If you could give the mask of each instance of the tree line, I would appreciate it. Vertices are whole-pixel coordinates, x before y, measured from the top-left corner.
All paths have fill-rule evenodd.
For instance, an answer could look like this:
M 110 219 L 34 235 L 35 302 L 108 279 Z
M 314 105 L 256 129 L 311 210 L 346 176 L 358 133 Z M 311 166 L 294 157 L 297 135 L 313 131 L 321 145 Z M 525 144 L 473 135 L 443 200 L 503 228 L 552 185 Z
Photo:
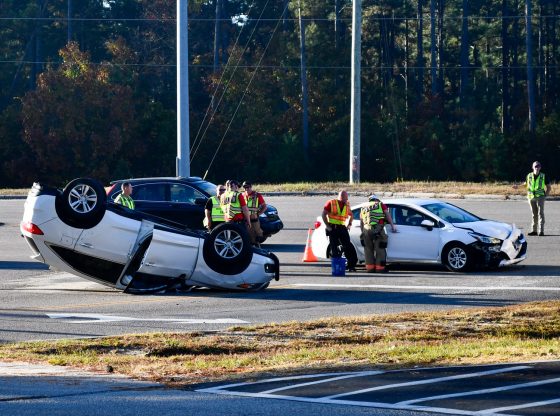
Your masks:
M 560 96 L 560 1 L 546 0 L 362 0 L 361 181 L 428 180 L 500 181 L 522 179 L 533 160 L 541 160 L 550 179 L 560 174 L 560 116 L 557 109 Z M 60 185 L 77 176 L 94 176 L 104 181 L 127 177 L 174 175 L 176 150 L 176 107 L 175 26 L 176 0 L 3 0 L 0 4 L 0 186 L 26 186 L 37 179 Z M 189 63 L 191 174 L 217 182 L 232 176 L 263 182 L 348 180 L 349 160 L 352 2 L 348 0 L 209 0 L 189 0 Z

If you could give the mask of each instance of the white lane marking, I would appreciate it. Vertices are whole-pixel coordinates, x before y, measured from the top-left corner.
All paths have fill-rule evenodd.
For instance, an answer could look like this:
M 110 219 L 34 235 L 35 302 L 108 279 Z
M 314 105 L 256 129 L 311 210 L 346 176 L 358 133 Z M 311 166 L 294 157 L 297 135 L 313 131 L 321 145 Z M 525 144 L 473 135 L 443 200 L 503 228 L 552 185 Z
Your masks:
M 482 291 L 486 290 L 491 291 L 502 291 L 506 290 L 515 291 L 551 291 L 560 292 L 560 287 L 526 287 L 512 286 L 514 287 L 506 286 L 475 286 L 477 287 L 469 286 L 425 286 L 391 285 L 357 284 L 331 284 L 327 283 L 323 284 L 303 283 L 297 283 L 290 286 L 303 287 L 316 287 L 349 288 L 362 288 L 385 289 L 402 289 L 425 290 L 449 290 L 458 291 L 462 290 L 469 291 Z
M 560 382 L 560 378 L 556 378 L 554 379 L 542 380 L 534 382 L 523 383 L 493 388 L 483 389 L 465 392 L 439 395 L 427 397 L 400 402 L 396 404 L 402 405 L 406 405 L 415 404 L 420 402 L 450 398 L 484 394 L 519 389 L 529 387 L 556 383 Z
M 245 324 L 250 322 L 237 319 L 228 318 L 214 319 L 202 319 L 180 318 L 139 318 L 120 316 L 98 314 L 80 313 L 46 313 L 47 316 L 52 319 L 63 319 L 70 323 L 94 323 L 117 322 L 133 321 L 150 322 L 167 322 L 189 324 L 200 324 L 204 323 L 225 324 Z
M 270 378 L 261 380 L 254 382 L 242 382 L 224 385 L 220 385 L 215 387 L 212 387 L 195 390 L 199 392 L 214 393 L 220 393 L 224 390 L 236 387 L 253 385 L 264 384 L 274 382 L 310 379 L 324 377 L 347 375 L 356 374 L 356 372 L 337 372 L 335 373 L 325 373 L 304 375 L 294 376 L 290 376 L 275 378 Z M 234 394 L 237 392 L 225 392 Z
M 478 415 L 490 415 L 501 412 L 506 411 L 519 409 L 536 407 L 545 406 L 551 404 L 560 403 L 560 398 L 550 400 L 527 403 L 519 405 L 514 406 L 510 406 L 484 410 L 476 413 Z
M 215 389 L 201 389 L 195 391 L 223 395 L 227 395 L 239 397 L 264 398 L 321 404 L 340 405 L 397 410 L 424 411 L 429 411 L 446 414 L 457 415 L 475 416 L 477 414 L 472 411 L 466 411 L 458 409 L 453 409 L 432 407 L 416 406 L 396 405 L 388 403 L 378 402 L 371 402 L 348 400 L 333 400 L 322 398 L 312 398 L 296 396 L 287 396 L 274 394 L 254 393 L 230 391 Z M 515 416 L 513 415 L 501 414 L 498 416 Z
M 325 399 L 333 400 L 342 397 L 355 395 L 369 392 L 401 387 L 412 386 L 437 383 L 447 381 L 464 379 L 508 372 L 521 370 L 531 368 L 531 366 L 516 366 L 512 367 L 491 370 L 457 375 L 453 376 L 440 377 L 422 380 L 378 386 L 329 396 L 322 397 Z
M 339 375 L 335 377 L 328 378 L 315 381 L 286 386 L 273 389 L 261 392 L 261 394 L 270 394 L 281 391 L 300 388 L 302 387 L 335 381 L 352 378 L 362 377 L 382 374 L 386 371 L 366 371 L 345 375 Z

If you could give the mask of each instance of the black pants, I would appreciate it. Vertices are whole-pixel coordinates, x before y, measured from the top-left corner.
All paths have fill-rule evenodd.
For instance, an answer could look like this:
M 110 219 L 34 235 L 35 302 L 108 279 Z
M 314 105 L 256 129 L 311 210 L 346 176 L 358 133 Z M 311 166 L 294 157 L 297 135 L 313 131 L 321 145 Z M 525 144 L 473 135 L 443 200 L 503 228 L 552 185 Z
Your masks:
M 335 225 L 331 224 L 331 230 L 329 234 L 329 238 L 331 250 L 332 257 L 341 257 L 341 253 L 340 248 L 341 246 L 347 261 L 347 268 L 354 268 L 357 263 L 357 256 L 354 248 L 350 240 L 349 233 L 347 227 L 343 225 Z

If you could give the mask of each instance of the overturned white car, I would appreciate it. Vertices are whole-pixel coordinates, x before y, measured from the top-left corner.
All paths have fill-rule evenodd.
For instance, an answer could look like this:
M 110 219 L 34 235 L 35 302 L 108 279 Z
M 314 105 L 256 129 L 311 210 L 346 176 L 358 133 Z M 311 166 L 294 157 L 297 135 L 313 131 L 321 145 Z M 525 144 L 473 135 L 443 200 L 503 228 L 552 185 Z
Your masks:
M 20 229 L 33 253 L 32 258 L 50 265 L 54 268 L 131 293 L 149 293 L 178 288 L 205 287 L 232 290 L 264 290 L 272 279 L 279 280 L 279 261 L 274 254 L 251 246 L 249 235 L 236 224 L 224 224 L 217 227 L 210 233 L 187 229 L 178 224 L 109 202 L 102 184 L 89 178 L 80 178 L 72 181 L 62 190 L 35 183 L 28 194 Z

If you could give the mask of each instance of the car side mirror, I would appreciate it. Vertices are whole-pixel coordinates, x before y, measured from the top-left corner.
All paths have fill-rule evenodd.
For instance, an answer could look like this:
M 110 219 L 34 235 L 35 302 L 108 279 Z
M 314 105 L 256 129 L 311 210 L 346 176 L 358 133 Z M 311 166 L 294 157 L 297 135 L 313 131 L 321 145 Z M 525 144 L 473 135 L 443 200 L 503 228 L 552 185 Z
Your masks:
M 206 203 L 207 199 L 205 198 L 200 197 L 195 199 L 194 201 L 195 205 L 199 205 L 204 206 Z
M 432 231 L 435 225 L 433 221 L 426 219 L 422 221 L 420 225 L 425 228 L 429 231 Z

